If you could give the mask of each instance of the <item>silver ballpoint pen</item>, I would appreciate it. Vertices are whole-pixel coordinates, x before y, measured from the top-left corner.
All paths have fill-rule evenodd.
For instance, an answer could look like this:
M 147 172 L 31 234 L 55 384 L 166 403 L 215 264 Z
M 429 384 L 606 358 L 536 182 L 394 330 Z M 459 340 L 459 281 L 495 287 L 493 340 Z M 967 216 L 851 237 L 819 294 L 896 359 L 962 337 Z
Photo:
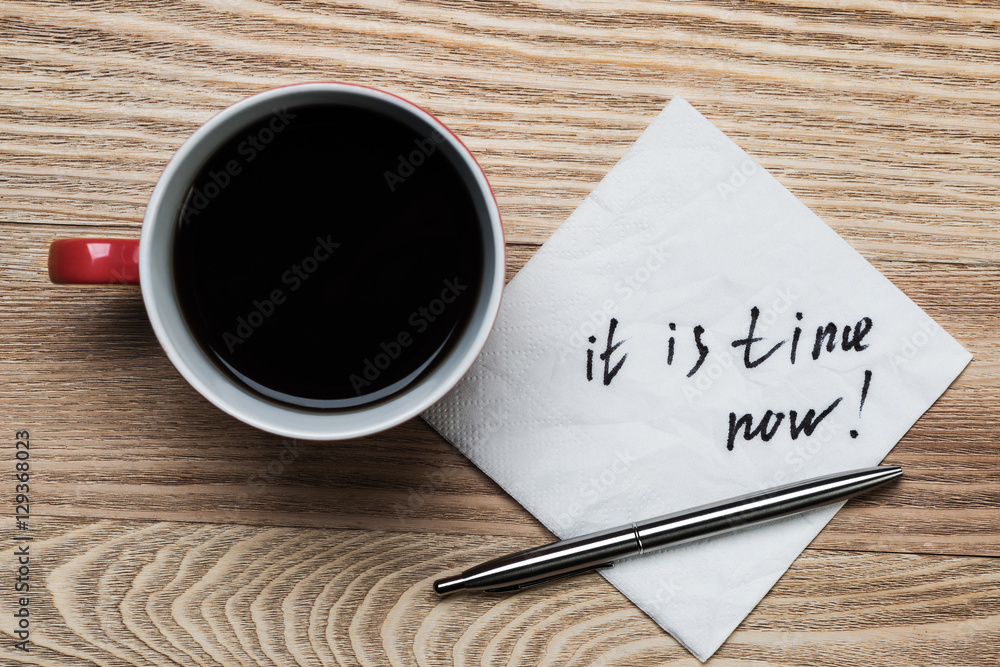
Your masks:
M 465 590 L 496 592 L 510 592 L 596 569 L 610 567 L 618 560 L 719 534 L 751 524 L 763 522 L 845 500 L 901 476 L 903 470 L 898 466 L 877 466 L 827 475 L 673 513 L 644 521 L 568 539 L 489 561 L 455 576 L 440 579 L 434 583 L 434 591 L 443 595 Z

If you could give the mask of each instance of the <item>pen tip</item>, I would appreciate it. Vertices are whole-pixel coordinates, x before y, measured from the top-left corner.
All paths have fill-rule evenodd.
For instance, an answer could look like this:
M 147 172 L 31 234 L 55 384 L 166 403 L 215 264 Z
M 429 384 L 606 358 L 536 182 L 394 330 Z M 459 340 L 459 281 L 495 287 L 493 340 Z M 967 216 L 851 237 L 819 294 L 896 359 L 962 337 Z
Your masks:
M 435 592 L 440 595 L 445 595 L 456 592 L 465 588 L 464 583 L 464 578 L 460 576 L 446 578 L 440 579 L 434 582 L 433 587 Z

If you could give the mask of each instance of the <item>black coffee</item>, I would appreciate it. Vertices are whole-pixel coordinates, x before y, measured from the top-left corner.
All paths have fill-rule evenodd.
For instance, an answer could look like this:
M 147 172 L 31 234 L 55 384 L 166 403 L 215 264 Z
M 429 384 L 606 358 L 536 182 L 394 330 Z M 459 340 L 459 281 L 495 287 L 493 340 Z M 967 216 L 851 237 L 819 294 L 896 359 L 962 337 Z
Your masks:
M 193 183 L 179 217 L 173 256 L 176 285 L 183 314 L 202 347 L 224 371 L 271 400 L 309 409 L 337 409 L 379 401 L 417 383 L 446 356 L 467 326 L 480 284 L 483 261 L 481 230 L 470 191 L 446 154 L 444 138 L 435 132 L 421 133 L 383 114 L 346 106 L 320 105 L 276 110 L 272 116 L 240 132 L 207 161 Z

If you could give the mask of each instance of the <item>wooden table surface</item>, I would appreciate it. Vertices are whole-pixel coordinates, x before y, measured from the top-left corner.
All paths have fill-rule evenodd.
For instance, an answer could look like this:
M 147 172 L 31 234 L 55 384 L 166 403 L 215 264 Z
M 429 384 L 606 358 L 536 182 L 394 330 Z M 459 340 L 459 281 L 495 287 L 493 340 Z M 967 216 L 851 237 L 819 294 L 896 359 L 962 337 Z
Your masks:
M 1000 642 L 1000 336 L 1000 10 L 990 1 L 793 0 L 668 2 L 609 0 L 268 2 L 253 0 L 4 2 L 0 4 L 0 379 L 4 547 L 0 551 L 0 662 L 4 665 L 196 665 L 697 664 L 696 660 L 599 576 L 591 576 L 510 597 L 434 598 L 429 584 L 438 574 L 547 539 L 539 524 L 418 419 L 377 436 L 339 443 L 295 443 L 248 428 L 207 403 L 174 370 L 154 339 L 136 287 L 69 287 L 48 285 L 44 266 L 50 240 L 75 235 L 137 237 L 146 200 L 171 153 L 209 116 L 247 95 L 283 84 L 319 80 L 358 82 L 400 94 L 431 111 L 455 131 L 478 157 L 496 192 L 505 225 L 512 276 L 605 174 L 673 95 L 681 94 L 760 162 L 974 354 L 971 365 L 886 458 L 906 468 L 905 482 L 850 503 L 817 538 L 709 663 L 713 665 L 997 665 Z M 30 536 L 30 653 L 14 649 L 17 571 L 16 536 Z M 15 438 L 30 430 L 31 517 L 26 531 L 14 528 Z

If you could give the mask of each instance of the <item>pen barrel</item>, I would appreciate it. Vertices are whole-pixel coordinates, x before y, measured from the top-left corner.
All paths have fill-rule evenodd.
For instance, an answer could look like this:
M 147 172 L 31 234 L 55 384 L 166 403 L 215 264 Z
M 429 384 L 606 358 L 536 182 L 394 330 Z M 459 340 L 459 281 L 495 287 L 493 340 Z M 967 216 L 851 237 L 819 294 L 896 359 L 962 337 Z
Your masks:
M 901 476 L 902 470 L 897 466 L 869 468 L 824 476 L 681 511 L 645 521 L 572 538 L 489 561 L 453 577 L 435 582 L 435 589 L 440 595 L 462 590 L 511 591 L 609 565 L 617 560 L 730 531 L 745 526 L 771 520 L 845 500 Z
M 636 527 L 636 533 L 643 551 L 647 552 L 708 537 L 751 525 L 795 514 L 846 500 L 900 476 L 902 472 L 898 466 L 884 466 L 838 473 L 802 482 L 794 483 L 768 490 L 694 508 L 644 521 Z
M 616 560 L 639 554 L 640 552 L 634 526 L 630 526 L 576 537 L 489 561 L 462 573 L 465 589 L 499 591 L 513 590 L 605 566 Z

